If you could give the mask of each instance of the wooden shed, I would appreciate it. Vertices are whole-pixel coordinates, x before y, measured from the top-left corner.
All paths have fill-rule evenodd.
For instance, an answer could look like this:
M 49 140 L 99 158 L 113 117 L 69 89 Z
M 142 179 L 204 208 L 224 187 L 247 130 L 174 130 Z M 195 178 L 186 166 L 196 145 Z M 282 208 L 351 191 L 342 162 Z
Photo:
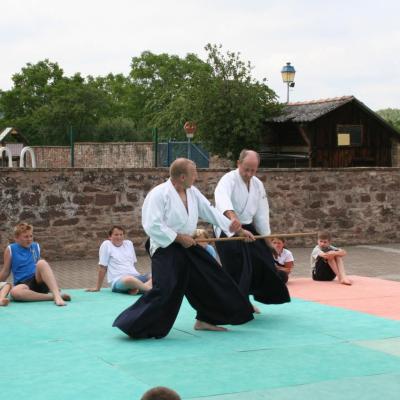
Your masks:
M 294 103 L 290 103 L 284 106 L 283 113 L 279 116 L 267 121 L 267 125 L 264 143 L 261 153 L 263 167 L 323 167 L 327 168 L 365 166 L 399 166 L 400 140 L 400 133 L 377 114 L 353 96 Z

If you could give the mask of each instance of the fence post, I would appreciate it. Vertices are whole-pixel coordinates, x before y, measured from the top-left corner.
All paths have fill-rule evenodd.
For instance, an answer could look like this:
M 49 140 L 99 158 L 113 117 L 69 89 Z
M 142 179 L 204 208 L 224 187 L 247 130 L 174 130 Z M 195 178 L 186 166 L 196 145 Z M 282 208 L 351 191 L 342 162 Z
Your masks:
M 70 160 L 70 166 L 73 167 L 74 167 L 74 138 L 72 125 L 70 125 Z
M 153 139 L 154 151 L 153 149 L 154 155 L 154 166 L 157 167 L 158 165 L 158 130 L 157 128 L 153 128 L 152 130 L 153 135 Z
M 170 139 L 168 139 L 167 144 L 167 164 L 168 168 L 170 166 L 171 158 L 171 146 Z

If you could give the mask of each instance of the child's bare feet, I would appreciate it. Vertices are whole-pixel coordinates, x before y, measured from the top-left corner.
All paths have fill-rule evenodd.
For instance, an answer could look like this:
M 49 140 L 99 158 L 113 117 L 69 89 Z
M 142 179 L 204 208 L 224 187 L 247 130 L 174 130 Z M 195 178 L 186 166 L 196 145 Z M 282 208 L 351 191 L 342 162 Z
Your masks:
M 3 298 L 5 299 L 1 299 L 0 302 L 0 306 L 8 306 L 9 302 L 9 299 L 7 298 Z
M 66 306 L 66 301 L 71 301 L 71 296 L 65 293 L 60 293 L 59 295 L 55 296 L 54 297 L 54 301 L 57 306 Z
M 219 331 L 227 331 L 228 329 L 226 328 L 210 324 L 203 321 L 197 320 L 194 326 L 195 331 L 196 330 L 200 330 Z
M 253 312 L 257 314 L 261 314 L 261 312 L 259 308 L 253 304 L 252 303 L 253 311 Z
M 71 301 L 71 297 L 70 295 L 66 293 L 62 293 L 61 296 L 61 298 L 65 301 L 69 301 L 67 302 Z
M 340 283 L 344 285 L 348 285 L 348 286 L 352 285 L 352 282 L 348 279 L 347 278 L 340 281 Z
M 129 295 L 137 295 L 139 293 L 139 289 L 130 289 L 128 292 Z
M 54 299 L 54 303 L 58 306 L 66 306 L 66 304 L 62 298 L 60 297 L 58 297 Z

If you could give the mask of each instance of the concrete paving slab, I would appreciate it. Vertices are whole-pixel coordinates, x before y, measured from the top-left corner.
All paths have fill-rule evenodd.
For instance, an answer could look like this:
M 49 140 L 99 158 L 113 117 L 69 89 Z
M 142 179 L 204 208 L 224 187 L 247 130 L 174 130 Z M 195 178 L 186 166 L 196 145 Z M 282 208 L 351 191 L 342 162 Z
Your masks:
M 345 259 L 345 264 L 347 272 L 352 275 L 381 278 L 396 281 L 400 281 L 400 258 L 397 252 L 391 251 L 400 249 L 400 244 L 382 244 L 371 246 L 352 246 L 346 247 L 348 254 Z M 48 260 L 54 268 L 61 287 L 66 288 L 85 288 L 95 286 L 97 274 L 98 259 L 90 259 L 70 260 L 56 261 Z M 295 267 L 290 278 L 306 277 L 310 277 L 310 258 L 311 248 L 291 248 L 295 258 Z M 139 255 L 137 264 L 139 272 L 150 272 L 150 258 L 146 255 Z M 107 287 L 106 282 L 102 287 Z M 290 249 L 290 240 L 288 245 Z

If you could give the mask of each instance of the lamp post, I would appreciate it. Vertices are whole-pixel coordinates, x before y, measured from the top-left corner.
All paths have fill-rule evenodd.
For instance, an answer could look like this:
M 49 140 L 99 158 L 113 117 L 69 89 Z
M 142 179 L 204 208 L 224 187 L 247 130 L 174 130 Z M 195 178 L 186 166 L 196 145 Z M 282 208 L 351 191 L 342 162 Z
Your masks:
M 190 121 L 186 121 L 188 122 L 185 122 L 184 127 L 183 127 L 185 131 L 187 139 L 188 139 L 188 150 L 187 155 L 188 153 L 188 159 L 191 159 L 191 139 L 193 138 L 194 134 L 196 131 L 197 127 L 195 123 Z
M 282 69 L 281 72 L 283 82 L 287 84 L 287 103 L 289 103 L 289 87 L 294 87 L 295 85 L 294 79 L 296 71 L 289 61 L 287 62 L 285 66 L 284 65 Z

